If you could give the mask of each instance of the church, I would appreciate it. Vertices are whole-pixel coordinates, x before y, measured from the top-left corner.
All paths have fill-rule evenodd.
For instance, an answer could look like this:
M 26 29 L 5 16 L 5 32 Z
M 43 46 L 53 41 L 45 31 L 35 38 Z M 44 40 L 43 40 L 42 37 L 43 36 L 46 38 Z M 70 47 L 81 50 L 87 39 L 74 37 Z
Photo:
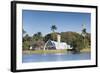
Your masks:
M 57 34 L 57 41 L 48 40 L 45 44 L 44 46 L 44 50 L 54 50 L 55 48 L 55 50 L 68 49 L 72 49 L 72 47 L 65 42 L 61 42 L 61 35 L 59 34 Z

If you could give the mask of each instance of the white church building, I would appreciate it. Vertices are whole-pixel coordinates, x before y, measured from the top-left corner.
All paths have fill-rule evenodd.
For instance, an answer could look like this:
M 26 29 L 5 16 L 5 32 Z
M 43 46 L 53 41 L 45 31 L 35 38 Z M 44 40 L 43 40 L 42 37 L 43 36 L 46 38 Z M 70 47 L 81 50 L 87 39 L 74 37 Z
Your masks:
M 57 41 L 48 40 L 45 44 L 44 46 L 44 50 L 48 50 L 57 49 L 55 50 L 60 49 L 72 49 L 72 47 L 65 42 L 61 42 L 61 35 L 59 34 L 57 34 Z

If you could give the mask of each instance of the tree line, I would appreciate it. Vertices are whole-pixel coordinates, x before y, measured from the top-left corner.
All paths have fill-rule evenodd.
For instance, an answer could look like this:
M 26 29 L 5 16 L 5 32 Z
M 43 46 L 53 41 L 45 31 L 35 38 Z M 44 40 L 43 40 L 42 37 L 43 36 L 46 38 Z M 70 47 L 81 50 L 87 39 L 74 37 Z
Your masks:
M 89 38 L 91 38 L 91 34 L 86 32 L 86 28 L 84 28 L 82 29 L 82 33 L 72 32 L 73 31 L 62 32 L 58 33 L 60 32 L 55 32 L 56 29 L 57 31 L 57 27 L 54 25 L 52 25 L 51 28 L 52 32 L 47 34 L 44 36 L 43 36 L 41 32 L 38 32 L 33 35 L 34 36 L 29 36 L 25 30 L 23 28 L 23 34 L 25 34 L 23 37 L 23 50 L 29 50 L 29 48 L 31 45 L 35 48 L 39 49 L 43 49 L 44 45 L 49 39 L 55 41 L 57 41 L 57 34 L 59 33 L 61 36 L 61 42 L 65 42 L 70 45 L 72 46 L 74 51 L 79 51 L 85 48 L 90 48 L 91 43 L 91 39 Z

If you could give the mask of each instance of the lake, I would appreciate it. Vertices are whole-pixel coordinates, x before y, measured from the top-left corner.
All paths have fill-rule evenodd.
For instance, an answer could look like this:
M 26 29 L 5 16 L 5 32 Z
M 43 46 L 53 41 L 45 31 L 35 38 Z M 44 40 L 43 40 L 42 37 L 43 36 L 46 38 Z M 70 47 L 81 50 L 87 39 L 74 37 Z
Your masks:
M 87 60 L 91 59 L 91 54 L 89 53 L 80 53 L 76 54 L 68 53 L 63 53 L 59 54 L 60 53 L 56 54 L 23 54 L 22 57 L 22 63 L 35 62 L 48 62 L 59 61 L 63 61 L 76 60 Z

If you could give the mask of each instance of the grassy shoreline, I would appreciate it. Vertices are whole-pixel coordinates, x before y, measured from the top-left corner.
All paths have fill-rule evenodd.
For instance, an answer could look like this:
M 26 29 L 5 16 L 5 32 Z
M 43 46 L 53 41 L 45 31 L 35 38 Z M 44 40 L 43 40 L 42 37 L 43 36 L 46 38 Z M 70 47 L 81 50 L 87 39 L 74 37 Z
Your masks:
M 23 54 L 42 54 L 47 53 L 45 54 L 49 53 L 47 54 L 59 53 L 66 53 L 68 51 L 66 50 L 25 50 L 24 49 Z
M 81 50 L 79 51 L 81 52 L 91 52 L 91 49 L 89 48 L 85 48 Z
M 65 49 L 63 50 L 23 50 L 22 53 L 25 54 L 45 54 L 43 53 L 48 54 L 63 53 L 65 53 L 69 52 Z M 79 51 L 81 52 L 79 53 L 90 52 L 92 51 L 89 49 L 84 49 Z

